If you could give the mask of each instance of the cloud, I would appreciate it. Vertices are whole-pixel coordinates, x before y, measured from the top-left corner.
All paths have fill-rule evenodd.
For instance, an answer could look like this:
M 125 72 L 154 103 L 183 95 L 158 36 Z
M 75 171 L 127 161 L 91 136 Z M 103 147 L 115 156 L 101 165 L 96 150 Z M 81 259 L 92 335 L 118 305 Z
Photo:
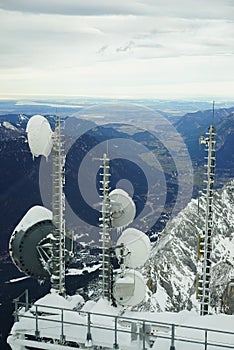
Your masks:
M 143 3 L 134 0 L 130 0 L 126 2 L 120 2 L 116 0 L 107 1 L 105 0 L 90 0 L 86 1 L 80 0 L 49 0 L 51 1 L 43 0 L 38 1 L 22 0 L 0 0 L 0 8 L 4 10 L 11 11 L 15 11 L 27 13 L 42 14 L 57 14 L 73 16 L 86 16 L 109 15 L 122 15 L 147 13 L 147 6 Z
M 106 45 L 102 46 L 99 50 L 98 48 L 97 54 L 101 54 L 105 52 L 106 50 L 107 52 L 108 46 L 109 45 Z
M 116 52 L 125 52 L 129 51 L 135 46 L 135 42 L 133 41 L 128 42 L 126 45 L 125 45 L 121 47 L 117 47 L 116 50 Z
M 0 91 L 7 89 L 31 91 L 45 88 L 47 93 L 54 91 L 70 93 L 85 90 L 97 94 L 99 90 L 108 94 L 129 89 L 132 93 L 145 87 L 145 93 L 150 93 L 150 87 L 162 86 L 169 91 L 169 85 L 191 86 L 200 82 L 204 86 L 205 80 L 210 81 L 212 74 L 220 81 L 234 80 L 234 40 L 233 3 L 228 0 L 176 0 L 129 0 L 124 2 L 115 0 L 65 0 L 36 1 L 16 0 L 0 1 L 0 25 L 1 29 L 0 44 L 0 60 L 1 74 Z
M 231 20 L 233 17 L 233 7 L 234 5 L 232 0 L 205 0 L 177 0 L 178 1 L 170 0 L 130 0 L 126 1 L 112 0 L 90 0 L 86 1 L 82 0 L 42 0 L 38 1 L 24 0 L 0 0 L 0 9 L 11 11 L 16 11 L 24 13 L 45 14 L 56 14 L 72 16 L 92 16 L 115 15 L 127 15 L 150 16 L 159 16 L 185 18 L 220 18 L 220 17 Z

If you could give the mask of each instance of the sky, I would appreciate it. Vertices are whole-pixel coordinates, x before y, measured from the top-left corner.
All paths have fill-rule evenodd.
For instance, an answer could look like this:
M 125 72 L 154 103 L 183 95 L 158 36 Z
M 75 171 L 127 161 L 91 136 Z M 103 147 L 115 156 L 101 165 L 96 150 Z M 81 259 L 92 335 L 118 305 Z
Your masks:
M 0 97 L 36 95 L 50 96 L 78 96 L 124 98 L 187 99 L 205 99 L 209 98 L 233 100 L 234 86 L 234 0 L 48 0 L 0 0 Z

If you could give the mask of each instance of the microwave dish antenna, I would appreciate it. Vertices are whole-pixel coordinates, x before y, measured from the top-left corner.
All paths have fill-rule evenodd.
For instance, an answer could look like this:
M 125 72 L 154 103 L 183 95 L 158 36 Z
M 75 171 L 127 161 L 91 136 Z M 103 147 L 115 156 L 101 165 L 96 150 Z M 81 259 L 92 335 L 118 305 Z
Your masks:
M 128 270 L 125 274 L 125 275 L 117 278 L 114 284 L 113 291 L 113 295 L 117 303 L 123 306 L 135 306 L 137 305 L 144 300 L 146 291 L 146 285 L 143 276 L 138 271 L 132 270 Z
M 41 155 L 45 156 L 47 158 L 50 154 L 52 150 L 53 144 L 53 132 L 48 121 L 44 116 L 40 115 L 33 115 L 29 120 L 27 124 L 26 130 L 28 141 L 29 147 L 33 157 L 37 157 Z
M 145 264 L 145 262 L 150 258 L 151 245 L 150 241 L 147 235 L 141 231 L 137 229 L 133 228 L 126 228 L 123 232 L 117 241 L 116 255 L 120 263 L 123 258 L 123 263 L 125 267 L 132 268 L 136 268 L 141 266 Z
M 121 189 L 115 189 L 109 193 L 110 206 L 111 210 L 111 227 L 115 228 L 124 227 L 128 225 L 133 222 L 134 219 L 136 214 L 136 207 L 134 202 L 127 192 Z
M 41 280 L 49 279 L 51 274 L 51 265 L 53 254 L 52 248 L 55 237 L 53 236 L 54 226 L 52 220 L 52 212 L 46 208 L 41 206 L 34 206 L 27 212 L 16 227 L 11 236 L 9 246 L 9 250 L 12 261 L 20 271 L 31 277 Z M 72 241 L 67 235 L 65 239 L 66 253 L 65 261 L 67 266 L 71 258 L 70 253 L 72 245 Z

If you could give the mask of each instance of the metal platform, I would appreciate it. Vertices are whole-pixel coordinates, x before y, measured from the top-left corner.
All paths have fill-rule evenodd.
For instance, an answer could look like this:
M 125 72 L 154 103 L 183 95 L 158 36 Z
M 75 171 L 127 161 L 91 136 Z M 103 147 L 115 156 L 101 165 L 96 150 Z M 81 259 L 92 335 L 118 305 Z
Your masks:
M 13 349 L 59 349 L 63 350 L 82 349 L 103 349 L 142 350 L 152 349 L 155 350 L 162 349 L 175 350 L 180 349 L 181 343 L 187 343 L 188 349 L 199 349 L 209 350 L 234 349 L 234 333 L 213 329 L 207 329 L 196 327 L 160 322 L 156 322 L 157 313 L 149 313 L 149 319 L 136 318 L 133 312 L 133 317 L 84 311 L 80 311 L 36 304 L 30 305 L 27 298 L 25 303 L 15 299 L 15 323 L 13 327 L 12 333 L 8 338 L 8 342 Z M 160 346 L 163 341 L 164 347 Z M 131 313 L 127 311 L 127 316 Z

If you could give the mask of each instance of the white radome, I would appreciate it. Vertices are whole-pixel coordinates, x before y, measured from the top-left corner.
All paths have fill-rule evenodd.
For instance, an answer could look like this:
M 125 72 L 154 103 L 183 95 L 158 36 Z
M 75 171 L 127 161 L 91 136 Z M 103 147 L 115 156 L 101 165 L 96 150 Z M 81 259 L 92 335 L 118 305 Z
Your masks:
M 44 116 L 40 115 L 33 115 L 29 120 L 27 124 L 26 130 L 28 138 L 29 147 L 31 152 L 34 157 L 37 157 L 41 155 L 48 157 L 51 152 L 53 144 L 53 132 L 48 121 Z
M 121 277 L 117 278 L 114 284 L 113 293 L 114 297 L 118 303 L 119 304 L 123 306 L 135 306 L 137 305 L 144 300 L 146 291 L 146 284 L 142 274 L 135 270 L 131 270 L 127 271 L 124 277 Z
M 137 229 L 133 228 L 126 228 L 123 232 L 119 238 L 116 245 L 118 247 L 123 244 L 124 248 L 124 266 L 131 268 L 136 268 L 141 266 L 150 258 L 151 245 L 150 241 L 147 235 L 141 231 Z M 116 248 L 116 254 L 119 259 L 120 256 L 120 248 Z
M 48 209 L 44 207 L 36 205 L 28 210 L 27 212 L 16 227 L 14 231 L 14 232 L 25 231 L 30 227 L 39 222 L 46 220 L 52 220 L 52 212 Z
M 136 209 L 135 204 L 131 197 L 128 194 L 128 193 L 121 189 L 116 189 L 112 191 L 111 191 L 109 195 L 111 208 L 112 218 L 112 227 L 118 228 L 119 227 L 124 227 L 130 224 L 134 220 L 136 213 Z

